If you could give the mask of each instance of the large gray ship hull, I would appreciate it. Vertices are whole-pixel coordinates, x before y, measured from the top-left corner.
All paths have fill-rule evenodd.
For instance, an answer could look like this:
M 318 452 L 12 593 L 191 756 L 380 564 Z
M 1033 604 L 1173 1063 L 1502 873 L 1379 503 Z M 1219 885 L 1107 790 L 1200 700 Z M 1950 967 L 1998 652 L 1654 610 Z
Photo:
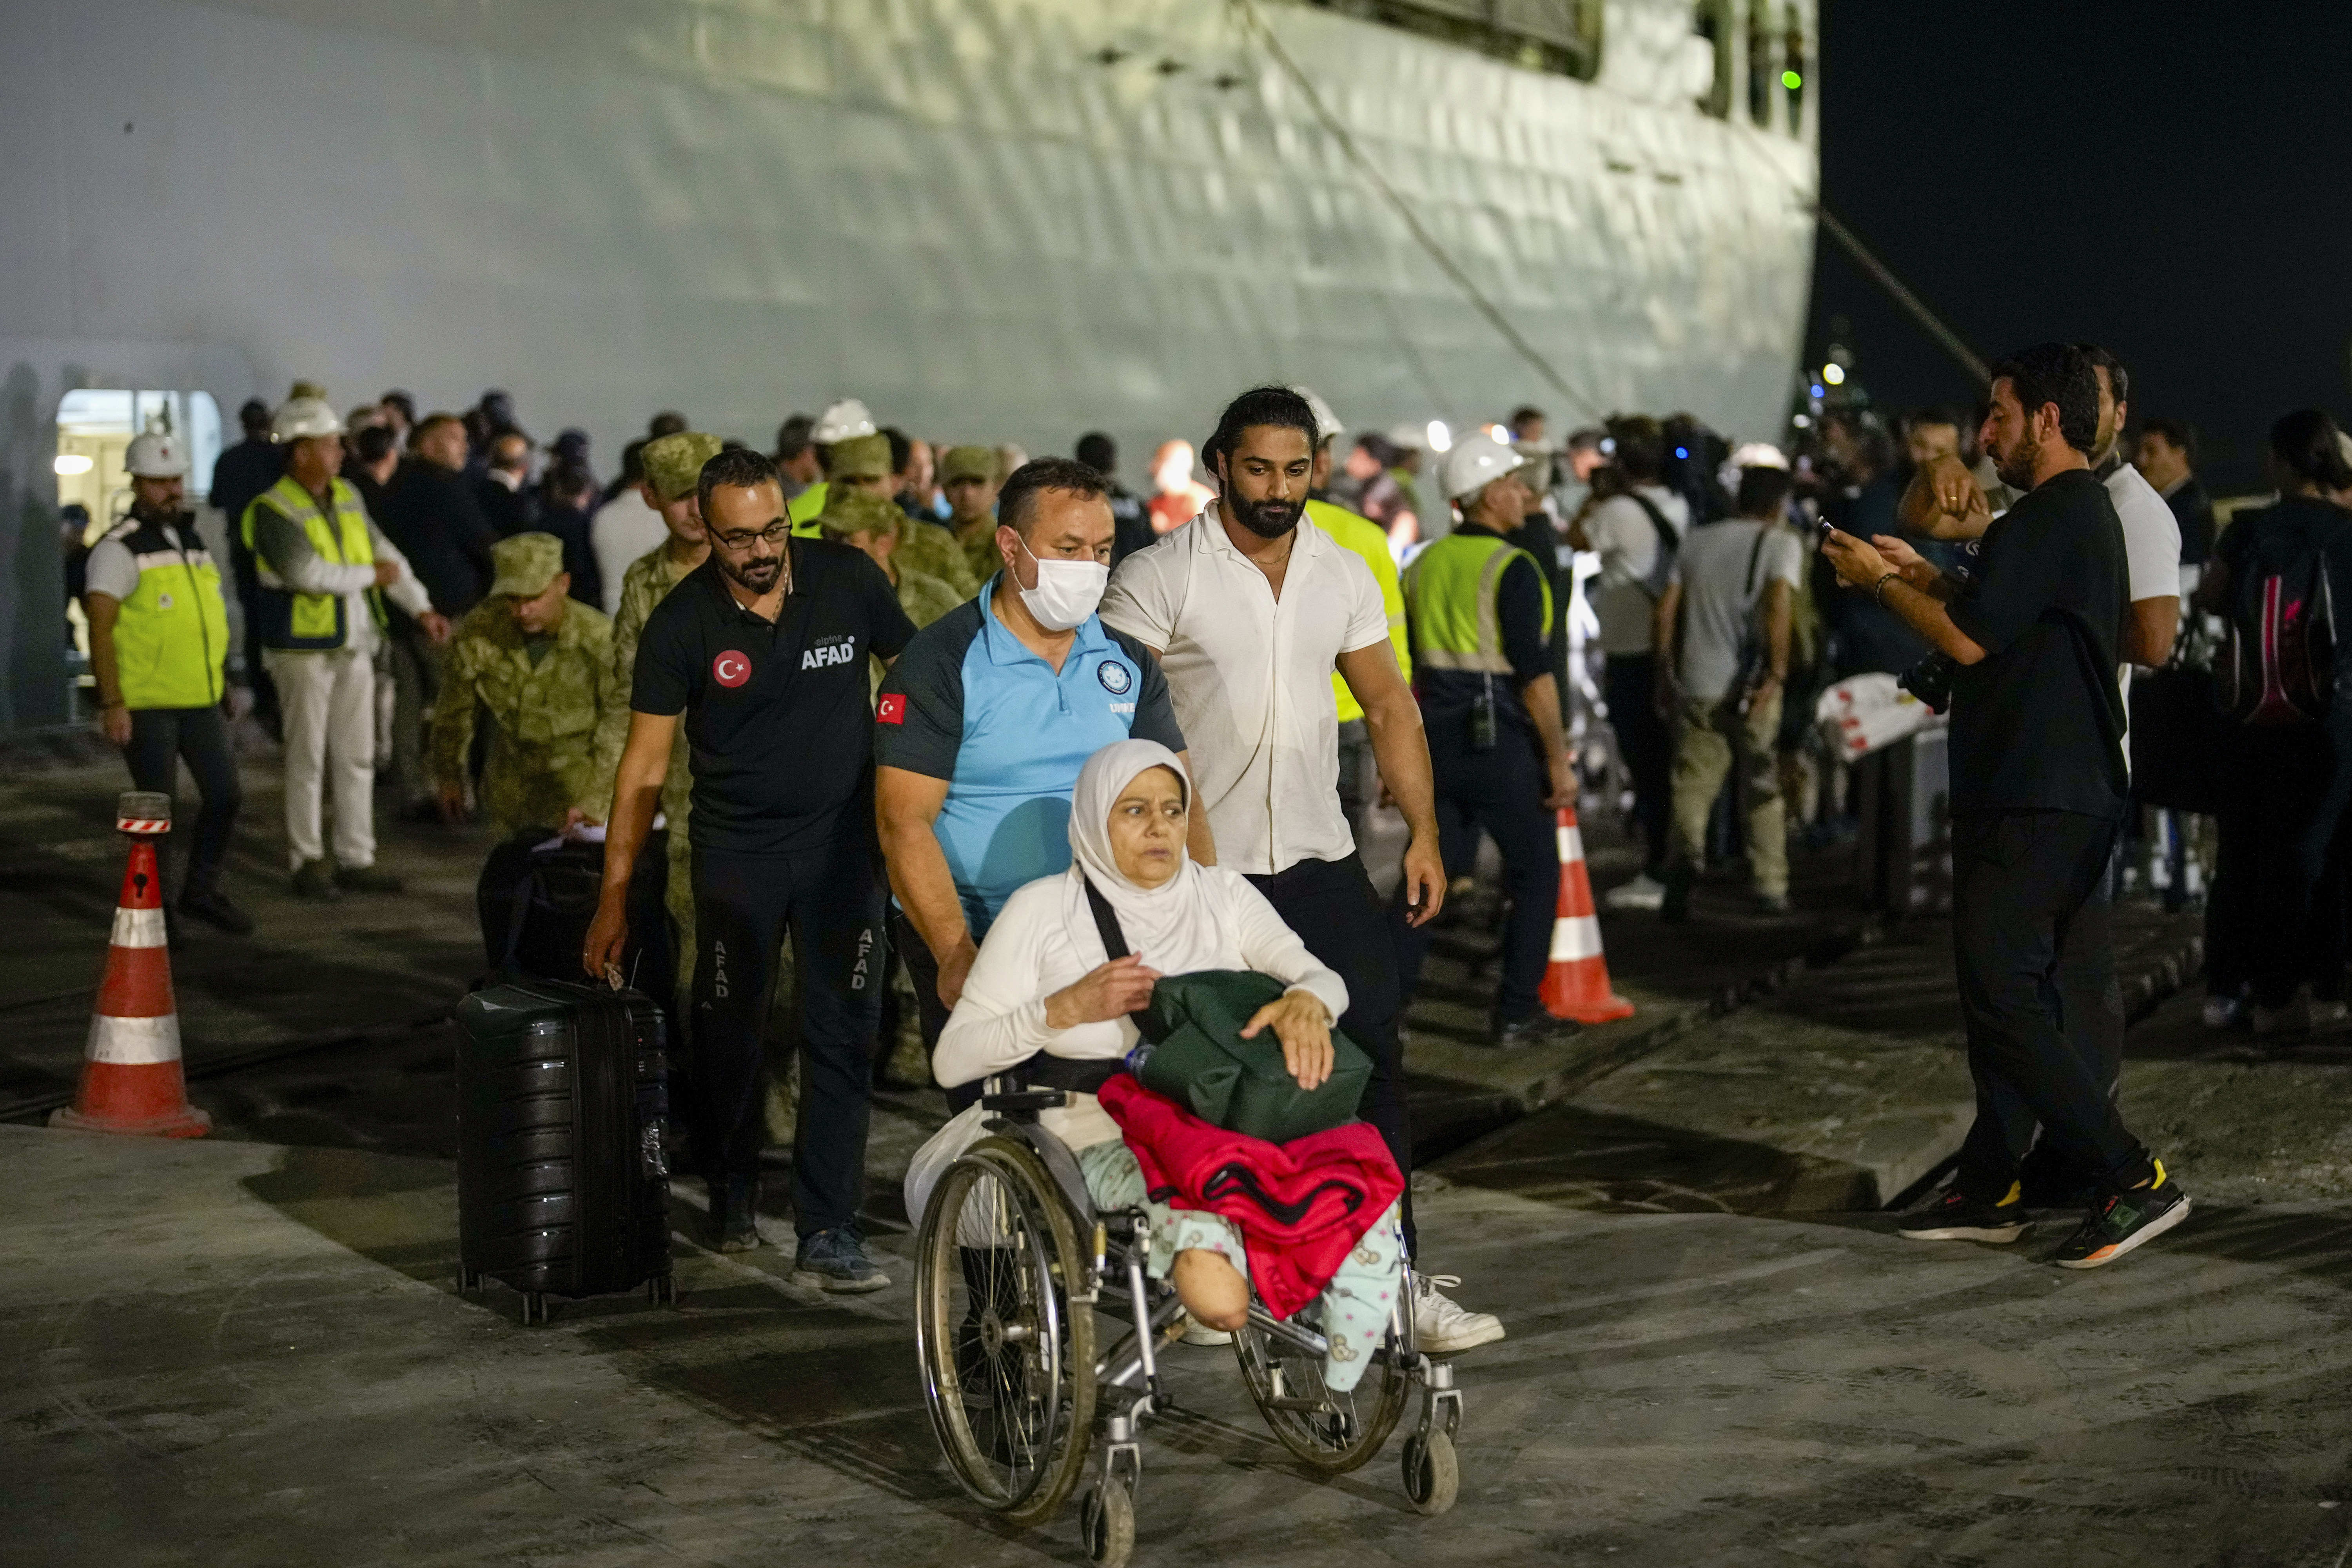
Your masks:
M 1612 408 L 1689 409 L 1735 435 L 1780 430 L 1807 300 L 1817 162 L 1812 95 L 1712 116 L 1688 0 L 1610 0 L 1601 69 L 1589 82 L 1279 0 L 4 0 L 0 18 L 6 147 L 0 164 L 0 624 L 10 662 L 0 725 L 51 722 L 64 709 L 51 466 L 59 397 L 76 386 L 205 390 L 223 411 L 308 377 L 346 405 L 397 384 L 442 407 L 503 385 L 536 434 L 583 425 L 605 459 L 660 406 L 762 445 L 783 416 L 848 394 L 917 433 L 1060 450 L 1088 427 L 1119 437 L 1136 472 L 1148 442 L 1204 434 L 1222 398 L 1266 377 L 1310 382 L 1355 426 L 1491 419 L 1519 400 L 1546 405 L 1557 428 Z

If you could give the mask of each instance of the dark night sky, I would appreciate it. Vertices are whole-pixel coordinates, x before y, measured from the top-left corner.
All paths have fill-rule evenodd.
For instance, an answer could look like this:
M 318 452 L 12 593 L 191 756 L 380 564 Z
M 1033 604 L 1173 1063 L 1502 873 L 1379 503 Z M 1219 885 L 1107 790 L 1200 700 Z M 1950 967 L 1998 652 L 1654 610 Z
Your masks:
M 2095 5 L 2059 0 L 1899 4 L 1893 0 L 1823 0 L 1822 179 L 1826 204 L 1984 359 L 2045 337 L 2104 342 L 2131 371 L 2134 414 L 2186 416 L 2204 433 L 2207 479 L 2220 494 L 2262 488 L 2261 449 L 2270 421 L 2298 405 L 2352 410 L 2352 6 L 2335 0 Z M 1823 236 L 1820 243 L 1806 353 L 1818 364 L 1835 317 L 1847 321 L 1855 381 L 1889 414 L 1927 402 L 1973 403 L 1968 376 Z

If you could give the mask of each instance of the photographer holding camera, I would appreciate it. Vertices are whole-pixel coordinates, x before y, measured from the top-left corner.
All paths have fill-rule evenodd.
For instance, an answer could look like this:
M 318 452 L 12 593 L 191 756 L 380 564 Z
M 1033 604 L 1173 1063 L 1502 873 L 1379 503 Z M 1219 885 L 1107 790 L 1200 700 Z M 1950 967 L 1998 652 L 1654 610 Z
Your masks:
M 2101 1196 L 2054 1260 L 2065 1268 L 2098 1268 L 2185 1219 L 2190 1199 L 2125 1126 L 2102 1079 L 2099 1039 L 2116 1018 L 2069 1016 L 2057 980 L 2062 967 L 2105 977 L 2092 994 L 2105 1015 L 2121 1011 L 2111 964 L 2102 922 L 2077 920 L 2103 877 L 2126 806 L 2123 700 L 2115 678 L 2128 611 L 2123 527 L 2087 458 L 2098 437 L 2100 385 L 2091 359 L 2074 345 L 2044 342 L 1997 364 L 1981 439 L 2003 482 L 2024 495 L 1984 531 L 1976 572 L 1958 586 L 1891 535 L 1867 542 L 1827 530 L 1821 548 L 1843 583 L 1870 594 L 1953 661 L 1951 750 L 1955 952 L 1978 1109 L 1951 1190 L 1900 1226 L 1910 1239 L 2014 1242 L 2028 1224 L 2018 1177 L 2036 1130 L 2095 1174 Z

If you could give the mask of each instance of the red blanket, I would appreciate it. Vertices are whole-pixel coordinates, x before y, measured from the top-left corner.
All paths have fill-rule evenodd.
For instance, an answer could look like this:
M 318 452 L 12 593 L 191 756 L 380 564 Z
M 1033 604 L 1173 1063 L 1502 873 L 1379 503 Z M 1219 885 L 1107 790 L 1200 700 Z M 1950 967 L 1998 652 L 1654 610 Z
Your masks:
M 1213 1212 L 1236 1224 L 1244 1236 L 1255 1292 L 1273 1314 L 1285 1321 L 1321 1293 L 1356 1243 L 1404 1190 L 1400 1170 L 1377 1131 L 1361 1121 L 1279 1144 L 1215 1128 L 1123 1073 L 1110 1079 L 1098 1092 L 1099 1102 L 1119 1126 L 1142 1171 L 1149 1196 L 1170 1206 Z

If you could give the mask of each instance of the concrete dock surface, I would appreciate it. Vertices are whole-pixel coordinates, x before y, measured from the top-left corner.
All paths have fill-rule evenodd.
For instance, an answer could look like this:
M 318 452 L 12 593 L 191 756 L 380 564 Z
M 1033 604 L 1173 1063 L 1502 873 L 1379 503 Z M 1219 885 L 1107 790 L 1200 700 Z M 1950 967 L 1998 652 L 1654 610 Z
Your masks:
M 1289 1465 L 1250 1411 L 1226 1352 L 1178 1348 L 1170 1377 L 1181 1410 L 1147 1432 L 1137 1561 L 1149 1563 L 2338 1564 L 2352 1541 L 2352 1214 L 2340 1205 L 2211 1204 L 2166 1244 L 2088 1276 L 2047 1268 L 2050 1228 L 2011 1249 L 1906 1244 L 1879 1217 L 1594 1213 L 1458 1184 L 1423 1194 L 1430 1263 L 1463 1276 L 1462 1297 L 1506 1316 L 1512 1338 L 1464 1357 L 1463 1497 L 1453 1514 L 1424 1521 L 1404 1502 L 1391 1450 L 1355 1475 L 1319 1484 Z M 518 1327 L 510 1295 L 456 1295 L 453 1169 L 440 1161 L 225 1141 L 152 1142 L 0 1128 L 0 1170 L 14 1198 L 0 1223 L 0 1332 L 15 1350 L 0 1380 L 11 1536 L 33 1561 L 61 1563 L 1015 1563 L 1083 1561 L 1071 1524 L 1010 1533 L 954 1489 L 919 1405 L 904 1267 L 889 1291 L 847 1303 L 791 1288 L 778 1248 L 725 1259 L 685 1242 L 693 1211 L 680 1202 L 680 1305 L 623 1298 L 562 1305 L 547 1328 Z

